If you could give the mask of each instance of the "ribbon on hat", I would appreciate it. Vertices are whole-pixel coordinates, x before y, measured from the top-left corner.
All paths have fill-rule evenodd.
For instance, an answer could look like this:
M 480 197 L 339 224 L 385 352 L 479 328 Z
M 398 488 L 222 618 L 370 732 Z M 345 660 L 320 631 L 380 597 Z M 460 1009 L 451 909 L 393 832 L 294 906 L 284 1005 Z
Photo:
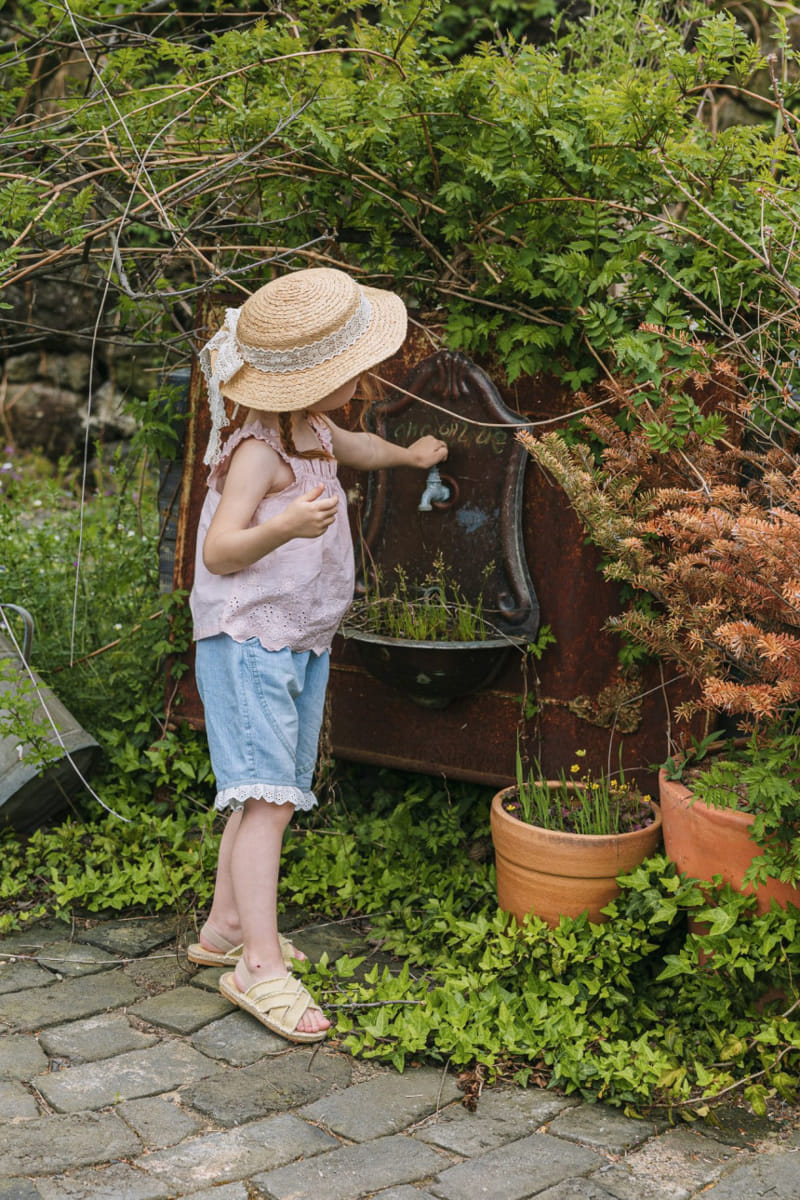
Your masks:
M 221 386 L 230 380 L 246 363 L 265 373 L 274 374 L 289 374 L 317 367 L 347 351 L 362 337 L 369 327 L 372 317 L 372 306 L 362 290 L 359 306 L 353 314 L 341 327 L 313 342 L 300 346 L 279 350 L 246 345 L 240 342 L 236 333 L 241 309 L 226 309 L 224 324 L 199 352 L 199 360 L 207 385 L 212 425 L 211 435 L 204 459 L 206 465 L 214 465 L 221 457 L 221 431 L 228 423 Z M 216 350 L 216 357 L 212 369 L 211 355 Z
M 218 331 L 199 351 L 199 362 L 206 381 L 212 428 L 204 459 L 204 465 L 213 466 L 221 456 L 221 431 L 228 423 L 221 385 L 228 382 L 245 364 L 235 335 L 241 309 L 226 309 L 224 322 Z M 217 355 L 212 366 L 212 354 L 215 350 Z

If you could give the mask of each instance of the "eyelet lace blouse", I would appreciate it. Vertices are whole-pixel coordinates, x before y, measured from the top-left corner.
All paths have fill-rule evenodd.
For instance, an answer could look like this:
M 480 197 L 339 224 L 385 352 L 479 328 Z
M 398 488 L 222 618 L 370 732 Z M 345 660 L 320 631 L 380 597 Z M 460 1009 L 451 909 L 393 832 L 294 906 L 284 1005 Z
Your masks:
M 278 433 L 257 421 L 234 432 L 225 444 L 220 461 L 209 471 L 207 496 L 202 510 L 198 530 L 194 584 L 190 598 L 195 640 L 226 633 L 238 642 L 255 636 L 267 650 L 326 651 L 354 595 L 354 557 L 344 492 L 338 480 L 336 459 L 304 459 L 285 453 Z M 327 496 L 337 495 L 340 501 L 334 521 L 319 538 L 294 538 L 246 568 L 227 575 L 211 574 L 203 563 L 202 550 L 209 526 L 217 508 L 234 449 L 247 437 L 257 437 L 274 449 L 292 470 L 296 479 L 289 486 L 262 499 L 250 523 L 253 527 L 275 516 L 294 500 L 322 482 Z M 308 418 L 323 448 L 331 453 L 331 435 L 326 422 L 312 417 Z

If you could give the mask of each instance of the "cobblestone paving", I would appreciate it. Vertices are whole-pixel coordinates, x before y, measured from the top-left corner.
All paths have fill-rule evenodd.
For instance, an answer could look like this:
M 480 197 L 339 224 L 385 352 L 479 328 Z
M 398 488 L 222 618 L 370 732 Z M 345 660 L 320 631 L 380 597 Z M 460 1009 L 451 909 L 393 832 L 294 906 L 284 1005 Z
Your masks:
M 333 1045 L 291 1046 L 227 1003 L 216 990 L 217 970 L 193 968 L 186 960 L 172 920 L 105 921 L 83 931 L 50 921 L 0 940 L 0 1200 L 367 1200 L 527 1200 L 753 1200 L 800 1200 L 800 1129 L 790 1118 L 777 1124 L 732 1110 L 721 1125 L 671 1127 L 627 1118 L 617 1110 L 537 1090 L 486 1089 L 475 1112 L 465 1110 L 453 1076 L 428 1066 L 397 1072 L 356 1063 Z M 311 956 L 324 949 L 320 933 L 306 931 L 294 938 Z

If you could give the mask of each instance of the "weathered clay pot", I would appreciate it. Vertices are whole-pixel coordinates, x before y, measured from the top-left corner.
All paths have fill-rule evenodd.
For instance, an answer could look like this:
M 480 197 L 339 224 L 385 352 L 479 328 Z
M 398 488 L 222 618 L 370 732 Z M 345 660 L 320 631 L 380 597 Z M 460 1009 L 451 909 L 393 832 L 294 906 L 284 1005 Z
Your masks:
M 616 878 L 631 871 L 643 860 L 657 851 L 661 838 L 661 815 L 658 806 L 653 804 L 655 821 L 644 829 L 616 835 L 586 835 L 547 830 L 521 821 L 503 808 L 503 801 L 517 794 L 516 786 L 495 794 L 491 808 L 491 827 L 495 853 L 498 901 L 500 907 L 514 915 L 519 923 L 526 914 L 534 913 L 552 927 L 557 925 L 561 916 L 575 917 L 587 910 L 590 921 L 601 923 L 609 919 L 600 912 L 621 892 Z
M 668 779 L 663 767 L 659 774 L 659 796 L 662 814 L 665 851 L 681 873 L 695 879 L 708 880 L 719 874 L 723 881 L 748 894 L 755 893 L 757 912 L 768 912 L 773 899 L 784 908 L 788 902 L 800 908 L 800 888 L 772 879 L 756 887 L 743 886 L 743 878 L 752 861 L 760 852 L 758 845 L 750 837 L 753 821 L 753 815 L 738 811 L 712 807 L 694 798 L 688 787 L 680 781 Z

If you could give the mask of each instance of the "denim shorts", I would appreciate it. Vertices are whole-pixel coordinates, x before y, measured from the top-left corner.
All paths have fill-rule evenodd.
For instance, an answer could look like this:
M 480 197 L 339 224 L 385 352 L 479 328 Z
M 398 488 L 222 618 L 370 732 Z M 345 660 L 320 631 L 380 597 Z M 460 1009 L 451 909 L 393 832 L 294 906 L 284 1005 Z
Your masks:
M 309 810 L 318 802 L 311 789 L 324 710 L 329 668 L 329 653 L 295 652 L 288 648 L 267 651 L 255 637 L 239 643 L 224 633 L 196 642 L 196 680 L 204 708 L 207 737 L 217 789 L 216 809 L 240 809 L 250 797 L 281 804 L 290 802 L 296 809 Z

